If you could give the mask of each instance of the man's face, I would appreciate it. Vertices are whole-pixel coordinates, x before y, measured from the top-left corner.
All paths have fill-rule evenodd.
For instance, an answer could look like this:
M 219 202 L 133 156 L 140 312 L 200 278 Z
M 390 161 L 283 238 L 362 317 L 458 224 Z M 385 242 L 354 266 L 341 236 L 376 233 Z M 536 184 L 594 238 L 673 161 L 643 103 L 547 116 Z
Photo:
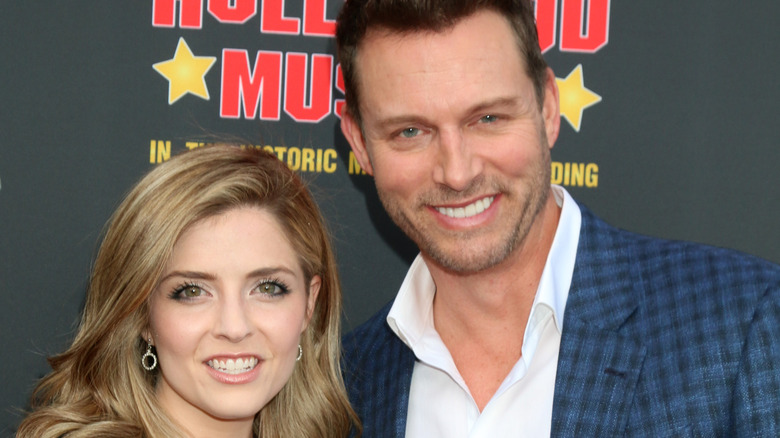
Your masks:
M 516 42 L 516 37 L 505 18 L 491 11 L 483 11 L 461 20 L 452 28 L 440 33 L 424 32 L 399 35 L 380 31 L 370 31 L 359 48 L 356 61 L 361 98 L 362 130 L 349 115 L 342 118 L 342 128 L 360 163 L 374 178 L 381 201 L 392 218 L 419 247 L 424 256 L 448 270 L 460 273 L 481 271 L 503 262 L 525 239 L 550 191 L 550 148 L 557 137 L 559 123 L 558 98 L 554 75 L 549 70 L 544 102 L 541 110 Z

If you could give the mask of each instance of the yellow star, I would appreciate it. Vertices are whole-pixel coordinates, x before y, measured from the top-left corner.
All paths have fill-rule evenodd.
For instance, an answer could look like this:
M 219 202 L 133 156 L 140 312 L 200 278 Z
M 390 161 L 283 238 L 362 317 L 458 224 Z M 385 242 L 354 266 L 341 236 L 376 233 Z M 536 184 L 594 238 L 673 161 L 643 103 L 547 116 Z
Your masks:
M 586 88 L 583 81 L 582 66 L 578 65 L 565 79 L 555 78 L 559 89 L 560 109 L 561 114 L 578 133 L 581 125 L 583 110 L 603 100 L 599 95 Z
M 169 81 L 168 102 L 170 106 L 188 92 L 209 101 L 209 95 L 205 80 L 205 76 L 216 60 L 216 57 L 194 56 L 192 52 L 184 39 L 180 37 L 173 59 L 156 63 L 152 67 Z

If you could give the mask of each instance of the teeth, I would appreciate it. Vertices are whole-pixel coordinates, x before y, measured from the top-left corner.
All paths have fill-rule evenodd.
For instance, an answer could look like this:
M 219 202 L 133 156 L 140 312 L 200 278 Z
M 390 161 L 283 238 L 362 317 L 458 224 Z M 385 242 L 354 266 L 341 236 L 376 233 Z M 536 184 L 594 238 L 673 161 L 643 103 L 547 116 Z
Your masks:
M 449 208 L 437 207 L 436 210 L 444 215 L 455 218 L 465 218 L 474 216 L 481 213 L 485 210 L 492 204 L 495 197 L 491 196 L 475 201 L 475 202 L 464 207 L 456 208 Z
M 228 374 L 239 374 L 247 372 L 253 369 L 258 363 L 258 359 L 255 357 L 250 357 L 246 358 L 240 358 L 234 361 L 232 358 L 225 361 L 213 359 L 208 361 L 207 364 L 215 370 Z

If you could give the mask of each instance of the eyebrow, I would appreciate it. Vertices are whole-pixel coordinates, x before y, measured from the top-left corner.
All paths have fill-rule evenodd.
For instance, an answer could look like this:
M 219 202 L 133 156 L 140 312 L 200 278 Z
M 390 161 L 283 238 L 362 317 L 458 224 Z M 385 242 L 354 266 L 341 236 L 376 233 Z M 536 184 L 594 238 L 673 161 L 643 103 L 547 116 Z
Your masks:
M 182 270 L 184 271 L 172 271 L 159 280 L 158 284 L 162 283 L 176 277 L 188 278 L 198 280 L 212 281 L 217 279 L 217 275 L 207 272 Z M 297 276 L 293 270 L 283 266 L 274 266 L 272 267 L 267 267 L 254 270 L 247 274 L 246 278 L 265 277 L 278 274 L 283 273 L 293 276 Z
M 471 112 L 478 112 L 483 110 L 492 108 L 497 107 L 515 107 L 519 105 L 519 99 L 512 97 L 499 97 L 494 99 L 480 103 L 479 103 L 470 109 Z
M 520 108 L 519 98 L 513 97 L 499 97 L 494 99 L 481 102 L 467 109 L 464 113 L 470 115 L 495 108 Z M 423 115 L 401 115 L 397 116 L 391 116 L 378 121 L 377 126 L 384 127 L 409 124 L 422 121 L 424 124 L 428 118 Z

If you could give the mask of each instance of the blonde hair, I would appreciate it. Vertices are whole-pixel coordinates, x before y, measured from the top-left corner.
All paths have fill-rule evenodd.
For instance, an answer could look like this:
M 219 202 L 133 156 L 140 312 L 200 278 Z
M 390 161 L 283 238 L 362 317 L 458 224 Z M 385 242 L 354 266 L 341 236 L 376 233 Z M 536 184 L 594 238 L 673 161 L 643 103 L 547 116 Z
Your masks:
M 53 371 L 41 380 L 33 393 L 31 405 L 33 410 L 20 425 L 16 437 L 95 437 L 182 436 L 180 429 L 162 410 L 156 400 L 154 389 L 158 373 L 144 371 L 140 360 L 147 345 L 140 335 L 149 322 L 149 299 L 181 233 L 196 222 L 240 206 L 259 206 L 273 214 L 280 223 L 299 258 L 306 283 L 319 274 L 322 283 L 311 321 L 300 340 L 304 353 L 287 384 L 256 416 L 253 430 L 260 437 L 344 437 L 352 425 L 359 429 L 359 422 L 347 399 L 339 367 L 340 341 L 341 293 L 337 269 L 324 222 L 317 206 L 300 178 L 274 156 L 264 151 L 226 146 L 213 146 L 181 154 L 155 168 L 136 184 L 110 219 L 94 265 L 82 319 L 76 337 L 68 350 L 49 359 Z

